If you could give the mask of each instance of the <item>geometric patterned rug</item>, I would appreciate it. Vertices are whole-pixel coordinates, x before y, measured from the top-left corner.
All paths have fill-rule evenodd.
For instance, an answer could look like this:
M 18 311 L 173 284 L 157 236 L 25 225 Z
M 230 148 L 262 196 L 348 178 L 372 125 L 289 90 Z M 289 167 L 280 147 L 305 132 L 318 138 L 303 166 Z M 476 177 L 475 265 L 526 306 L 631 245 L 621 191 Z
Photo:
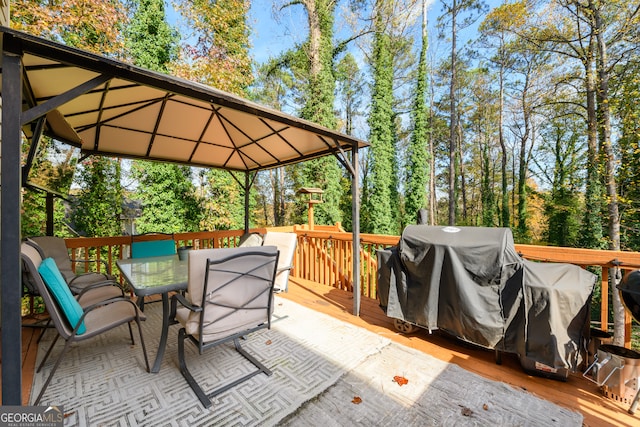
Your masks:
M 261 374 L 215 397 L 211 408 L 204 409 L 177 368 L 177 326 L 171 326 L 165 355 L 159 374 L 145 372 L 140 345 L 131 346 L 126 327 L 121 327 L 93 339 L 74 345 L 59 367 L 40 404 L 63 405 L 66 426 L 262 426 L 278 425 L 331 427 L 347 425 L 404 426 L 468 425 L 493 426 L 537 425 L 582 426 L 582 415 L 496 381 L 492 381 L 389 340 L 366 330 L 309 309 L 277 296 L 272 329 L 259 331 L 248 337 L 243 346 L 274 373 L 271 377 Z M 235 350 L 232 343 L 208 350 L 201 357 L 187 340 L 185 347 L 189 369 L 206 392 L 229 379 L 237 378 L 252 368 Z M 146 320 L 142 325 L 150 360 L 154 360 L 160 334 L 161 304 L 145 305 Z M 37 395 L 53 362 L 48 361 L 42 372 L 35 374 L 32 399 Z M 54 336 L 50 330 L 40 344 L 37 364 Z M 405 377 L 409 382 L 401 387 L 393 376 Z M 61 348 L 59 343 L 54 350 L 53 359 Z
M 368 356 L 388 345 L 389 340 L 276 296 L 271 330 L 261 330 L 249 336 L 242 346 L 274 372 L 271 377 L 261 374 L 217 396 L 208 410 L 203 407 L 179 371 L 177 363 L 177 325 L 171 327 L 160 372 L 156 374 L 146 373 L 141 347 L 138 342 L 132 347 L 126 326 L 122 326 L 92 339 L 78 343 L 67 353 L 39 405 L 62 405 L 67 417 L 64 425 L 154 426 L 165 425 L 201 426 L 222 425 L 274 425 L 300 407 L 302 403 L 318 395 Z M 206 392 L 228 379 L 234 379 L 255 368 L 234 350 L 233 343 L 212 348 L 199 357 L 194 346 L 186 340 L 185 345 L 187 364 L 194 377 Z M 161 320 L 161 303 L 145 305 L 147 320 L 143 322 L 143 332 L 150 362 L 154 360 L 159 340 Z M 40 374 L 35 374 L 32 396 L 37 396 L 62 345 L 60 341 Z M 40 361 L 55 334 L 49 330 L 40 344 L 36 364 Z M 134 337 L 138 334 L 134 325 Z

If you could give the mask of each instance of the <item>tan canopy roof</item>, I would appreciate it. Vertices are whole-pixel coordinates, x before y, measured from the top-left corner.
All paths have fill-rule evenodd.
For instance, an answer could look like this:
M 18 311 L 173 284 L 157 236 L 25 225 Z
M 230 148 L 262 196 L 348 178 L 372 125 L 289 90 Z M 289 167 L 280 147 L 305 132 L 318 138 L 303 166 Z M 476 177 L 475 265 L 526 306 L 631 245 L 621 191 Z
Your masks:
M 22 125 L 26 125 L 41 116 L 46 116 L 45 134 L 82 147 L 83 153 L 176 162 L 198 166 L 244 171 L 265 169 L 353 149 L 353 145 L 366 146 L 365 142 L 318 125 L 265 107 L 213 88 L 140 68 L 14 31 L 2 28 L 5 50 L 10 49 L 15 41 L 23 52 L 24 87 L 29 96 L 25 103 Z M 32 126 L 25 126 L 25 133 L 30 136 Z

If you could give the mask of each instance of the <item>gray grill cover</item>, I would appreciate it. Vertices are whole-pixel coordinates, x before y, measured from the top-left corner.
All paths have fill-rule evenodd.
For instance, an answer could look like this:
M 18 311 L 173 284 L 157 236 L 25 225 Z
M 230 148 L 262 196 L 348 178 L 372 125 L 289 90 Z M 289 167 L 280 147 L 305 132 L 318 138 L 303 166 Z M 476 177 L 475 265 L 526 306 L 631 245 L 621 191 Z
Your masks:
M 464 227 L 437 227 L 422 225 L 412 225 L 405 228 L 398 247 L 378 251 L 378 290 L 381 305 L 389 317 L 400 319 L 428 329 L 441 329 L 461 339 L 487 348 L 516 353 L 523 357 L 534 357 L 537 362 L 556 368 L 576 369 L 585 328 L 588 334 L 588 305 L 596 276 L 574 265 L 527 262 L 520 257 L 515 249 L 511 230 L 506 228 Z

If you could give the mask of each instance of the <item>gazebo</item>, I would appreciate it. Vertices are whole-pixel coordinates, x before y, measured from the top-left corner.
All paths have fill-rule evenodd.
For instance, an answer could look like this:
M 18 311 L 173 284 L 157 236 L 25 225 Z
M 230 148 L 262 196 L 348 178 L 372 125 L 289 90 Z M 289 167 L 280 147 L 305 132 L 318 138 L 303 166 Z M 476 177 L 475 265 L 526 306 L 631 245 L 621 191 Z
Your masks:
M 366 142 L 206 86 L 143 69 L 0 26 L 2 54 L 1 206 L 0 282 L 2 339 L 2 405 L 21 405 L 21 345 L 21 324 L 20 301 L 21 296 L 20 225 L 21 187 L 25 185 L 27 175 L 21 166 L 23 136 L 30 140 L 31 156 L 43 134 L 80 148 L 83 156 L 95 155 L 172 162 L 188 165 L 229 170 L 245 189 L 245 229 L 248 229 L 248 193 L 258 171 L 277 167 L 333 154 L 352 176 L 353 256 L 354 315 L 359 315 L 360 298 L 359 267 L 359 237 L 358 150 L 366 146 Z

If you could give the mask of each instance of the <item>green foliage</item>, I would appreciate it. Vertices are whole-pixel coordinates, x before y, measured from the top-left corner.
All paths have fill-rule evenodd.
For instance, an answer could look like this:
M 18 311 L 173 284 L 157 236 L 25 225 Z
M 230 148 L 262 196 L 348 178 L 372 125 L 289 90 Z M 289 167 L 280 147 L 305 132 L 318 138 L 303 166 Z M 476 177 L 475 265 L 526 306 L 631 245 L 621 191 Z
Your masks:
M 113 236 L 122 235 L 120 217 L 122 212 L 123 192 L 120 184 L 121 172 L 120 161 L 104 157 L 90 158 L 84 161 L 80 170 L 78 182 L 80 189 L 75 201 L 75 205 L 71 217 L 73 223 L 79 232 L 88 237 Z
M 250 2 L 243 0 L 176 0 L 176 8 L 182 15 L 189 27 L 185 29 L 187 42 L 183 47 L 180 59 L 172 68 L 172 74 L 209 85 L 234 94 L 243 95 L 254 79 L 249 54 L 249 40 L 250 30 L 246 21 Z
M 634 61 L 629 67 L 618 83 L 621 88 L 620 95 L 616 104 L 616 112 L 621 124 L 621 135 L 619 141 L 621 156 L 620 166 L 618 170 L 619 196 L 621 219 L 621 242 L 623 249 L 640 251 L 640 111 L 638 107 L 640 100 L 640 61 Z
M 584 140 L 581 136 L 579 128 L 575 122 L 575 118 L 565 111 L 557 111 L 558 117 L 552 119 L 540 130 L 543 141 L 541 155 L 549 155 L 550 160 L 554 165 L 548 178 L 552 185 L 551 190 L 545 201 L 545 214 L 547 218 L 547 227 L 545 238 L 548 244 L 558 246 L 574 247 L 578 244 L 580 230 L 579 211 L 581 207 L 580 199 L 577 191 L 581 184 L 581 167 L 585 160 L 585 151 Z
M 408 150 L 408 163 L 406 168 L 405 211 L 404 225 L 416 223 L 418 211 L 427 207 L 427 189 L 429 178 L 429 156 L 427 142 L 428 128 L 427 117 L 428 111 L 426 103 L 427 89 L 427 68 L 426 64 L 427 42 L 425 32 L 419 59 L 417 79 L 413 108 L 411 113 L 413 128 Z
M 179 35 L 166 21 L 164 0 L 135 0 L 134 9 L 129 25 L 125 28 L 125 47 L 132 58 L 134 64 L 151 70 L 167 73 L 168 69 L 167 65 L 177 58 Z
M 308 85 L 304 92 L 304 104 L 300 113 L 301 117 L 332 129 L 336 128 L 336 117 L 334 112 L 335 86 L 335 77 L 333 73 L 333 30 L 335 2 L 331 0 L 319 0 L 313 4 L 315 9 L 310 8 L 311 4 L 305 4 L 308 16 L 317 18 L 317 28 L 310 29 L 310 41 L 303 47 L 308 50 Z M 342 174 L 337 159 L 327 156 L 327 157 L 305 162 L 300 165 L 301 172 L 296 176 L 300 178 L 296 183 L 296 189 L 303 187 L 312 187 L 321 188 L 324 192 L 323 198 L 324 202 L 316 207 L 314 221 L 320 224 L 329 224 L 342 220 L 342 213 L 340 207 L 343 192 L 341 181 Z M 320 37 L 316 40 L 312 40 L 316 33 Z M 316 22 L 310 18 L 309 22 Z
M 204 173 L 205 182 L 203 198 L 204 217 L 201 220 L 199 225 L 201 230 L 219 230 L 240 229 L 244 229 L 244 192 L 241 186 L 229 172 L 216 169 L 210 169 Z M 255 193 L 250 195 L 250 212 L 254 211 L 256 205 L 255 198 Z M 245 179 L 239 175 L 237 179 Z
M 77 159 L 74 155 L 77 149 L 57 142 L 47 137 L 42 137 L 38 151 L 35 157 L 28 178 L 29 183 L 61 195 L 67 196 L 73 180 L 73 175 L 76 168 Z M 45 192 L 27 187 L 23 193 L 21 224 L 22 236 L 34 236 L 46 234 L 46 196 Z M 69 232 L 65 224 L 66 204 L 56 195 L 54 201 L 54 234 L 60 236 L 66 236 Z M 22 144 L 23 156 L 25 157 L 30 144 Z
M 362 227 L 365 232 L 381 234 L 399 234 L 399 226 L 396 215 L 399 208 L 399 200 L 393 195 L 397 194 L 395 161 L 396 151 L 395 115 L 393 109 L 394 98 L 393 93 L 393 56 L 391 50 L 391 37 L 385 33 L 381 18 L 379 14 L 374 41 L 372 60 L 373 78 L 372 98 L 369 119 L 370 134 L 369 138 L 371 154 L 367 193 L 368 197 L 363 199 L 362 212 L 363 216 Z M 378 2 L 377 8 L 382 9 L 382 2 Z
M 191 178 L 191 169 L 187 166 L 166 163 L 143 161 L 136 161 L 132 166 L 131 174 L 138 181 L 138 186 L 133 196 L 142 203 L 142 214 L 136 221 L 136 233 L 157 232 L 178 232 L 197 231 L 201 217 L 200 207 Z

